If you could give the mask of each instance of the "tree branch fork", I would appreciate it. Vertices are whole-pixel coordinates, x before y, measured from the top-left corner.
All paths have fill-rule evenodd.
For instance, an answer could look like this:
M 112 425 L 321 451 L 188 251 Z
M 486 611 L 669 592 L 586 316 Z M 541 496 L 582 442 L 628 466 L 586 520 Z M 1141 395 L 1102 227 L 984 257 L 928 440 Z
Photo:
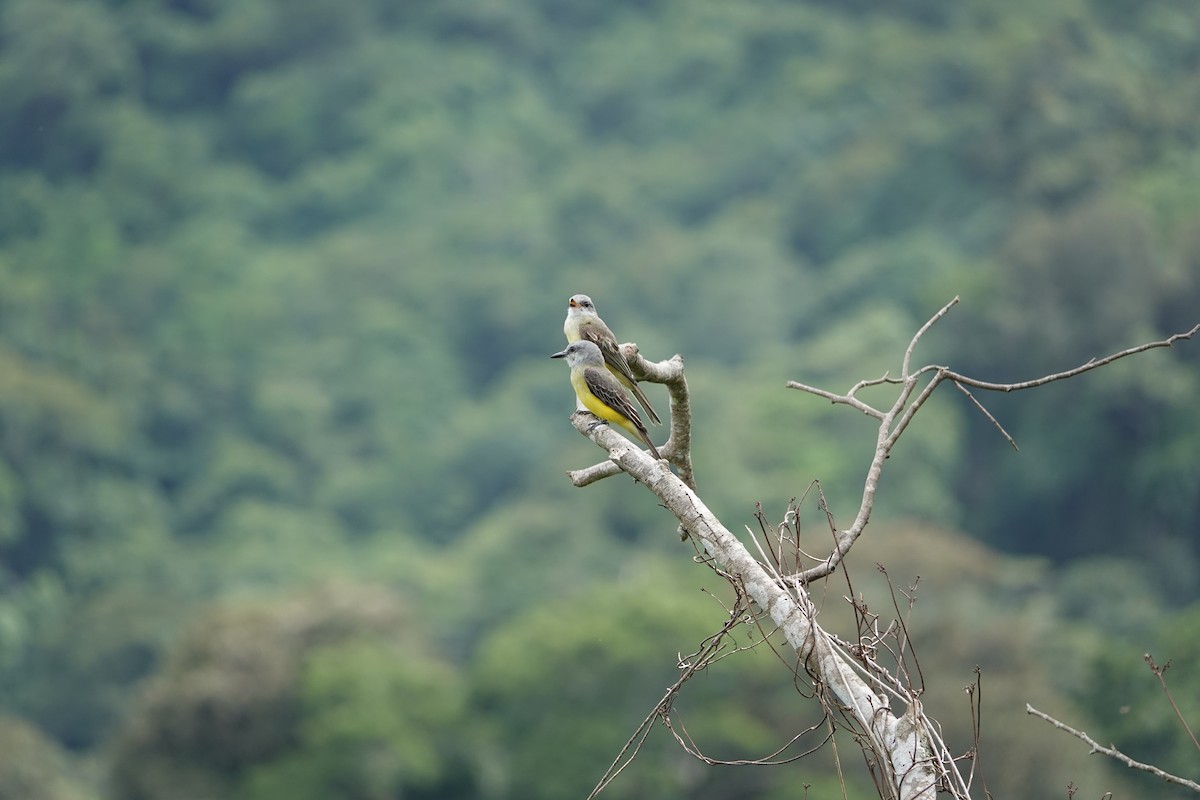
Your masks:
M 783 575 L 767 556 L 760 561 L 720 522 L 696 492 L 691 457 L 691 412 L 681 355 L 656 363 L 643 358 L 634 343 L 621 345 L 637 379 L 666 385 L 670 394 L 670 434 L 659 462 L 586 411 L 576 411 L 570 419 L 577 430 L 608 453 L 607 460 L 567 474 L 578 488 L 623 471 L 650 490 L 679 522 L 680 529 L 691 536 L 702 556 L 770 617 L 809 674 L 823 702 L 833 702 L 857 723 L 875 762 L 881 766 L 890 796 L 907 800 L 932 800 L 938 791 L 968 799 L 971 787 L 937 732 L 937 725 L 924 716 L 918 693 L 871 665 L 867 659 L 846 649 L 816 623 L 817 609 L 806 588 L 810 582 L 828 576 L 837 568 L 869 522 L 884 465 L 895 444 L 939 385 L 948 381 L 968 397 L 1015 448 L 1015 442 L 969 389 L 1008 392 L 1033 388 L 1075 376 L 1140 352 L 1173 345 L 1198 333 L 1200 324 L 1166 339 L 1132 347 L 1057 373 L 1017 383 L 1002 384 L 979 380 L 937 364 L 911 368 L 914 353 L 922 337 L 960 301 L 956 296 L 935 314 L 912 336 L 903 357 L 899 376 L 860 381 L 843 395 L 789 380 L 787 386 L 857 410 L 879 421 L 875 451 L 868 467 L 859 509 L 849 528 L 835 532 L 835 544 L 828 556 L 806 570 Z M 897 385 L 897 396 L 887 409 L 871 406 L 857 396 L 862 389 L 883 385 Z M 893 700 L 904 707 L 900 714 L 892 710 Z

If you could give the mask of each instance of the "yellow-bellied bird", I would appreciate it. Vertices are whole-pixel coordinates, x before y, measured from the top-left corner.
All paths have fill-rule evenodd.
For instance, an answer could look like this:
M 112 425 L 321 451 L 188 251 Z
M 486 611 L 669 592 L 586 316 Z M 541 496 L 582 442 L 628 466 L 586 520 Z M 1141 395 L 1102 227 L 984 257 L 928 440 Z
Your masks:
M 598 315 L 590 296 L 577 294 L 569 299 L 568 311 L 564 324 L 564 333 L 568 342 L 589 341 L 597 345 L 609 370 L 637 399 L 651 421 L 656 424 L 662 424 L 660 419 L 636 381 L 613 333 Z
M 662 456 L 651 441 L 646 427 L 622 386 L 606 368 L 606 363 L 599 347 L 591 341 L 578 341 L 571 344 L 563 351 L 553 354 L 551 358 L 565 358 L 571 370 L 570 381 L 578 398 L 585 408 L 601 420 L 617 423 L 647 445 L 654 458 L 661 460 Z

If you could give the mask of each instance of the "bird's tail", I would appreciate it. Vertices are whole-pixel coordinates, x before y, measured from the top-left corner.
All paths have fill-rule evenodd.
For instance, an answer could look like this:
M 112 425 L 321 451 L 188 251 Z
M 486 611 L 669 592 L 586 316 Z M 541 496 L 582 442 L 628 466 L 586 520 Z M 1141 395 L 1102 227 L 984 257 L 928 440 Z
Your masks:
M 655 424 L 662 424 L 661 420 L 655 411 L 644 393 L 635 381 L 632 381 L 629 388 L 641 406 L 645 411 L 649 419 Z
M 660 460 L 664 459 L 650 439 L 648 433 L 643 435 L 643 441 L 648 446 L 649 450 L 656 460 Z

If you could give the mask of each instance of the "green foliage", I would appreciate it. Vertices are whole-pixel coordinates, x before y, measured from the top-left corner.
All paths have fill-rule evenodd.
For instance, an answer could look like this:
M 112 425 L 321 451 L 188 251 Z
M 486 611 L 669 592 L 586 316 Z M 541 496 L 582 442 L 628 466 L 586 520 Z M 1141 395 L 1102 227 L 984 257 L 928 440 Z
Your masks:
M 113 761 L 118 796 L 348 796 L 545 794 L 583 786 L 665 681 L 662 640 L 681 650 L 713 628 L 703 602 L 639 601 L 678 550 L 673 525 L 649 497 L 618 478 L 577 492 L 560 475 L 596 455 L 564 422 L 573 404 L 562 371 L 545 357 L 558 348 L 565 297 L 587 291 L 615 330 L 653 358 L 684 354 L 693 393 L 695 461 L 704 498 L 735 529 L 819 479 L 839 523 L 857 507 L 873 433 L 872 421 L 782 387 L 789 378 L 838 390 L 897 369 L 910 333 L 954 294 L 965 302 L 927 336 L 916 356 L 995 380 L 1028 378 L 1194 325 L 1200 302 L 1199 32 L 1188 0 L 908 1 L 524 0 L 505 2 L 333 0 L 4 0 L 0 15 L 0 705 L 90 760 Z M 1073 629 L 1046 648 L 1050 664 L 1071 665 L 1198 596 L 1200 492 L 1197 347 L 1190 342 L 1033 395 L 981 397 L 1022 447 L 1012 454 L 990 423 L 951 391 L 926 408 L 905 435 L 882 482 L 876 519 L 956 527 L 1003 550 L 1068 562 L 1042 609 Z M 1010 574 L 1051 574 L 958 545 L 930 547 L 996 593 L 951 590 L 995 635 L 975 640 L 967 623 L 947 622 L 930 648 L 984 661 L 1058 694 L 1072 687 L 1011 642 L 1027 640 L 1034 606 L 1013 606 L 1020 624 L 993 617 L 995 599 L 1033 590 Z M 328 641 L 291 628 L 286 593 L 330 581 L 384 584 L 418 607 L 398 643 L 343 608 Z M 779 673 L 763 664 L 762 683 L 708 682 L 744 702 L 698 692 L 717 748 L 756 753 L 795 725 L 770 719 Z M 620 793 L 779 796 L 776 779 L 702 775 L 665 740 Z M 521 697 L 548 704 L 568 696 L 588 711 L 527 733 Z M 219 629 L 253 668 L 245 680 L 202 640 Z M 996 758 L 1041 765 L 1012 734 Z M 584 676 L 597 657 L 594 685 L 560 684 L 560 669 Z M 559 755 L 544 778 L 529 739 Z M 196 706 L 209 689 L 218 717 L 205 729 Z M 226 736 L 241 709 L 263 726 Z M 828 535 L 818 513 L 804 531 L 820 548 Z M 626 673 L 640 695 L 611 702 Z M 478 738 L 445 736 L 454 724 L 481 731 Z
M 85 789 L 67 755 L 59 746 L 26 722 L 12 717 L 0 718 L 0 746 L 5 754 L 0 770 L 0 798 L 7 800 L 89 800 L 95 796 Z
M 463 756 L 462 743 L 449 734 L 462 712 L 463 691 L 450 666 L 429 653 L 421 633 L 408 625 L 406 608 L 396 596 L 380 589 L 332 586 L 274 602 L 228 605 L 199 621 L 177 649 L 171 663 L 151 685 L 119 740 L 114 773 L 115 790 L 121 797 L 204 797 L 213 792 L 232 797 L 323 797 L 335 792 L 347 797 L 377 797 L 395 793 L 405 786 L 427 787 L 436 780 L 452 781 L 449 758 Z
M 542 798 L 585 795 L 599 781 L 609 758 L 615 757 L 640 720 L 657 704 L 667 686 L 675 681 L 674 654 L 691 652 L 723 623 L 725 614 L 711 596 L 695 591 L 695 576 L 672 568 L 669 561 L 654 559 L 632 566 L 618 582 L 595 585 L 566 602 L 528 611 L 495 630 L 485 641 L 475 663 L 476 706 L 484 716 L 502 769 L 495 779 L 497 796 Z M 721 662 L 686 685 L 672 717 L 676 730 L 689 736 L 706 755 L 726 759 L 760 758 L 771 754 L 804 727 L 821 721 L 786 681 L 777 680 L 783 665 L 765 645 Z M 764 793 L 783 789 L 797 778 L 791 769 L 730 776 L 728 769 L 699 769 L 659 724 L 655 725 L 631 767 L 606 791 L 617 797 L 730 797 L 751 787 Z M 757 630 L 734 630 L 732 641 L 744 647 L 757 637 Z M 817 745 L 826 734 L 821 725 L 795 748 Z M 808 766 L 818 774 L 833 771 L 828 758 L 817 758 Z M 852 775 L 847 779 L 853 793 L 866 790 L 865 776 Z
M 1136 632 L 1125 632 L 1115 645 L 1098 651 L 1091 665 L 1089 681 L 1074 688 L 1078 697 L 1092 707 L 1103 732 L 1102 741 L 1111 741 L 1115 747 L 1141 762 L 1149 759 L 1168 772 L 1195 779 L 1196 747 L 1172 706 L 1172 701 L 1194 734 L 1200 709 L 1200 671 L 1195 667 L 1200 661 L 1200 608 L 1193 607 L 1159 614 L 1155 625 Z M 1143 656 L 1143 652 L 1150 654 L 1163 673 L 1170 699 Z M 1162 784 L 1149 776 L 1139 776 L 1143 791 L 1154 791 Z
M 451 732 L 463 724 L 463 691 L 449 665 L 430 658 L 408 643 L 402 648 L 365 639 L 320 647 L 307 656 L 300 682 L 301 718 L 297 721 L 300 742 L 282 755 L 251 767 L 237 796 L 248 798 L 322 798 L 334 795 L 350 798 L 390 797 L 453 784 L 450 770 L 459 766 L 447 755 L 466 748 Z
M 1195 370 L 1168 369 L 1144 359 L 1120 364 L 1084 380 L 1090 401 L 1079 403 L 1079 387 L 1049 387 L 1036 404 L 1009 401 L 1000 407 L 1007 426 L 1024 450 L 1021 458 L 970 458 L 962 478 L 964 498 L 979 503 L 985 522 L 980 529 L 988 539 L 1058 556 L 1131 551 L 1138 540 L 1127 532 L 1144 531 L 1159 547 L 1184 536 L 1181 521 L 1194 506 L 1189 488 L 1196 477 L 1195 465 L 1171 456 L 1176 448 L 1194 445 L 1198 428 L 1189 422 L 1167 430 L 1180 393 L 1197 390 Z M 968 344 L 965 357 L 978 364 L 995 341 L 1010 342 L 1009 365 L 988 356 L 1001 378 L 1015 380 L 1068 368 L 1081 352 L 1099 355 L 1115 349 L 1107 338 L 1112 330 L 1123 331 L 1123 341 L 1149 340 L 1158 315 L 1174 304 L 1167 298 L 1181 290 L 1174 264 L 1156 254 L 1145 216 L 1123 204 L 1103 202 L 1084 205 L 1063 216 L 1032 220 L 1015 228 L 1009 244 L 1016 280 L 996 281 L 995 290 L 1010 298 L 996 309 L 1004 314 L 983 323 L 980 340 Z M 1052 549 L 1037 542 L 1047 531 L 1038 521 L 1046 518 L 1071 520 L 1057 528 Z M 968 435 L 971 440 L 995 439 L 985 425 L 975 425 Z M 1105 315 L 1104 337 L 1086 319 L 1098 313 Z M 1014 490 L 1029 500 L 1023 504 L 1009 502 Z

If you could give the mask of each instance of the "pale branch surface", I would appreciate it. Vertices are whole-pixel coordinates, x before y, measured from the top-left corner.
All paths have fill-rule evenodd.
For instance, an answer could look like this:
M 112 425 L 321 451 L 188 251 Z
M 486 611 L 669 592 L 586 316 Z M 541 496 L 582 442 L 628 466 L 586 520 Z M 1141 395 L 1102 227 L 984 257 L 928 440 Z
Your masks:
M 607 426 L 595 425 L 596 417 L 584 412 L 576 412 L 571 419 L 578 431 L 609 452 L 610 460 L 655 494 L 706 552 L 774 622 L 828 701 L 836 703 L 862 729 L 865 745 L 884 768 L 894 795 L 902 800 L 933 800 L 940 787 L 951 786 L 956 797 L 968 797 L 947 753 L 933 744 L 938 740 L 915 701 L 900 716 L 893 712 L 889 692 L 874 687 L 858 673 L 860 669 L 815 621 L 817 609 L 806 590 L 798 585 L 787 586 L 749 552 L 677 475 Z
M 1056 728 L 1067 732 L 1089 745 L 1092 753 L 1099 753 L 1110 757 L 1124 764 L 1130 768 L 1147 772 L 1169 782 L 1183 786 L 1200 793 L 1200 783 L 1168 773 L 1153 765 L 1143 763 L 1135 760 L 1114 748 L 1101 745 L 1084 732 L 1076 729 L 1027 704 L 1026 708 L 1027 714 L 1039 717 Z

